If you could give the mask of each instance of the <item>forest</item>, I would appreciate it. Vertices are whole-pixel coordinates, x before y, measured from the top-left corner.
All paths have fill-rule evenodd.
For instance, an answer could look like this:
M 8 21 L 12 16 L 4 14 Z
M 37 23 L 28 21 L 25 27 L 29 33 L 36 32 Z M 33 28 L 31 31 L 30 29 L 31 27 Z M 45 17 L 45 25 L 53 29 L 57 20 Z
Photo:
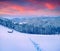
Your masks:
M 33 34 L 37 34 L 41 35 L 39 34 L 47 35 L 60 34 L 60 20 L 59 22 L 60 18 L 60 17 L 49 17 L 51 18 L 47 17 L 36 17 L 32 18 L 34 17 L 30 18 L 17 18 L 9 19 L 1 17 L 0 18 L 0 25 L 4 26 L 17 31 L 19 32 Z

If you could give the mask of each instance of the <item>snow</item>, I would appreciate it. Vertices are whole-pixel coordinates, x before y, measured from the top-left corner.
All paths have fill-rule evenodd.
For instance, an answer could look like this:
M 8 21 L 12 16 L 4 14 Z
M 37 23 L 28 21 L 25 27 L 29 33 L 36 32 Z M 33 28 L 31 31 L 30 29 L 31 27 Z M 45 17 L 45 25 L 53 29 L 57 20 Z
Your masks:
M 29 22 L 21 22 L 18 24 L 27 24 Z
M 41 51 L 60 51 L 60 35 L 30 35 L 30 34 L 21 33 L 13 30 L 13 33 L 8 33 L 8 32 L 10 29 L 7 28 L 0 25 L 0 51 L 39 51 L 39 50 L 37 50 L 38 48 L 35 47 L 34 43 L 38 44 L 36 46 L 38 46 L 40 48 Z M 33 40 L 31 41 L 31 40 Z M 34 41 L 32 42 L 32 41 Z M 35 42 L 33 43 L 33 42 Z

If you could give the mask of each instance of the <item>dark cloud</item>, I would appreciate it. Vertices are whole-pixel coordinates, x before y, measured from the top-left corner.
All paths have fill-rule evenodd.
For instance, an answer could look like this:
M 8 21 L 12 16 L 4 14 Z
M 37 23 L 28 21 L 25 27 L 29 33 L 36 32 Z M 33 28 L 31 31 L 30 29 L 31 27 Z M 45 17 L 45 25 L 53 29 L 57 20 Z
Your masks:
M 4 2 L 2 1 L 6 1 L 11 2 L 9 1 L 14 2 L 21 2 L 19 3 L 24 2 L 22 3 L 27 2 L 45 2 L 56 3 L 60 3 L 60 0 L 0 0 L 0 1 Z
M 55 4 L 60 6 L 60 0 L 0 0 L 0 2 L 10 2 L 18 4 L 25 5 L 37 3 L 43 3 L 41 4 L 46 3 L 50 3 Z
M 26 0 L 0 0 L 0 2 L 7 2 L 20 5 L 25 6 L 33 4 L 32 3 Z

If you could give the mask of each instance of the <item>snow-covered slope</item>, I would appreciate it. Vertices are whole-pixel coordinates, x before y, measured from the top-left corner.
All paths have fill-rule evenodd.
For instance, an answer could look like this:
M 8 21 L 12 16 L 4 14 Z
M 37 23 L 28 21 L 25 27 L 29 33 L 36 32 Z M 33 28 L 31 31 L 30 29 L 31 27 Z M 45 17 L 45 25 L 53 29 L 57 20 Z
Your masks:
M 33 35 L 21 33 L 17 32 L 18 31 L 13 31 L 13 33 L 9 33 L 7 32 L 11 29 L 5 28 L 7 27 L 0 26 L 0 51 L 56 51 L 60 51 L 60 35 Z M 40 49 L 41 50 L 39 50 L 39 49 Z

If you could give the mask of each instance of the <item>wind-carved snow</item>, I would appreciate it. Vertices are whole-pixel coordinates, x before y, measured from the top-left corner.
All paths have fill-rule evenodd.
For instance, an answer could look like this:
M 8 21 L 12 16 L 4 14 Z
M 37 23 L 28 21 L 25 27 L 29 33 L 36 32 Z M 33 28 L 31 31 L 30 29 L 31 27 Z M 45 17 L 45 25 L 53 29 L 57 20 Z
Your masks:
M 22 33 L 18 32 L 13 30 L 13 33 L 8 33 L 9 30 L 12 30 L 5 27 L 1 26 L 0 27 L 0 51 L 36 51 L 40 50 L 41 51 L 60 51 L 60 35 L 35 35 Z M 29 38 L 30 38 L 30 39 L 29 40 Z M 34 43 L 33 44 L 33 42 L 34 42 Z

